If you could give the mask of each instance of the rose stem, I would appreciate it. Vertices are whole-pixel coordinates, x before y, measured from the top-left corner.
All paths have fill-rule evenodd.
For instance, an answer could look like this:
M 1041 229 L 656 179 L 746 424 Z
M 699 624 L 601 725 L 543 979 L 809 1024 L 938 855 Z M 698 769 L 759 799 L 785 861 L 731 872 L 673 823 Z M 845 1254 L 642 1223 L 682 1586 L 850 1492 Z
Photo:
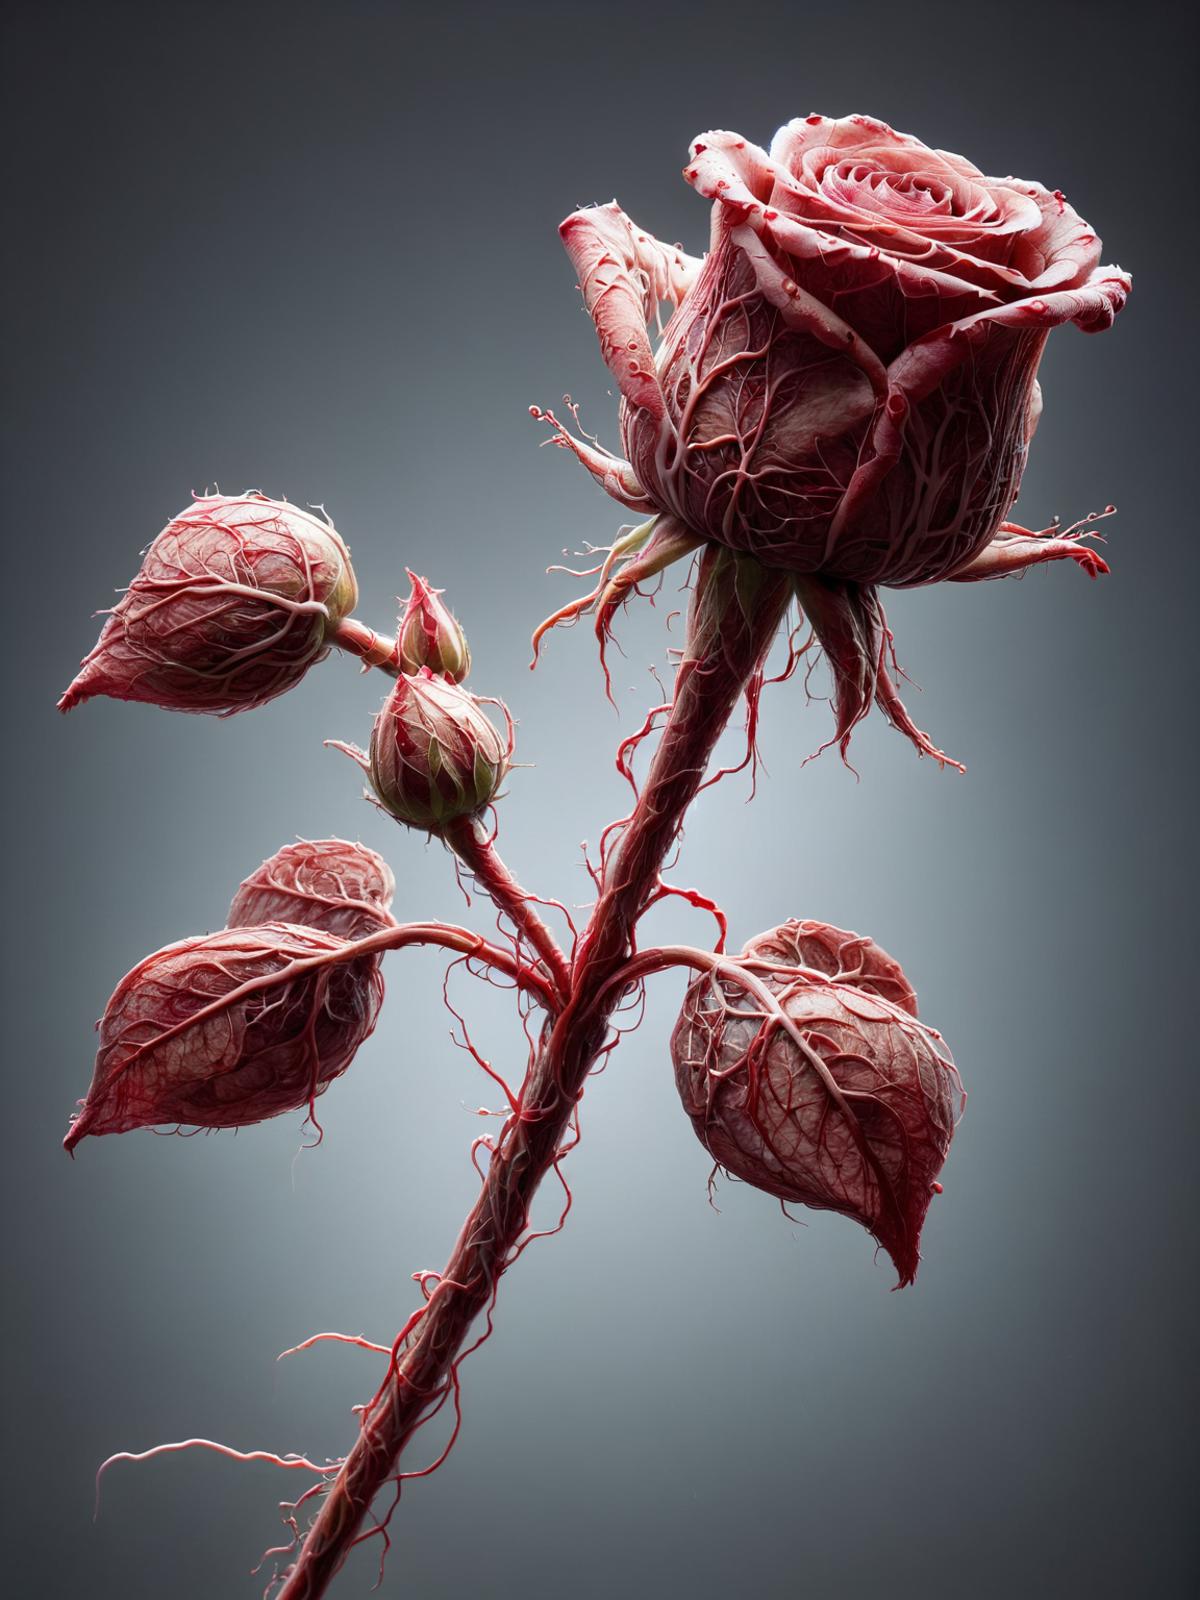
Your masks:
M 603 1047 L 610 1019 L 624 987 L 611 981 L 630 955 L 634 926 L 658 884 L 658 876 L 720 736 L 754 670 L 769 649 L 790 593 L 786 580 L 743 557 L 709 548 L 702 559 L 683 658 L 677 672 L 672 709 L 630 820 L 606 870 L 601 892 L 572 964 L 570 995 L 560 1015 L 545 1031 L 522 1085 L 516 1112 L 505 1121 L 478 1198 L 465 1221 L 444 1271 L 399 1349 L 396 1369 L 362 1416 L 359 1435 L 325 1498 L 277 1600 L 319 1600 L 344 1560 L 370 1507 L 427 1409 L 445 1393 L 474 1318 L 488 1307 L 511 1253 L 525 1231 L 537 1186 L 554 1164 L 589 1072 Z
M 328 636 L 330 642 L 345 652 L 357 656 L 367 667 L 377 667 L 396 677 L 401 671 L 397 639 L 380 634 L 354 618 L 344 618 Z
M 571 990 L 571 969 L 552 933 L 535 910 L 533 897 L 516 882 L 496 850 L 493 839 L 478 817 L 469 817 L 453 822 L 444 834 L 445 841 L 501 911 L 507 915 L 541 958 L 561 997 L 564 1001 Z

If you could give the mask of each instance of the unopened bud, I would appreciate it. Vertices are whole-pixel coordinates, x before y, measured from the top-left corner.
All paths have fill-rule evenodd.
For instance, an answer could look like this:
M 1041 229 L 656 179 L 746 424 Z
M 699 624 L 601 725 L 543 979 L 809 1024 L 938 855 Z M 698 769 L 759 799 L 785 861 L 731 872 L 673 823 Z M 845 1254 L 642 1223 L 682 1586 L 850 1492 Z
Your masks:
M 785 1201 L 842 1213 L 867 1228 L 892 1257 L 903 1286 L 917 1272 L 920 1233 L 963 1101 L 958 1075 L 939 1036 L 916 1020 L 913 992 L 897 963 L 869 939 L 819 924 L 791 922 L 753 939 L 714 981 L 707 972 L 690 984 L 671 1042 L 677 1089 L 698 1136 L 715 1161 L 735 1177 Z
M 469 672 L 471 657 L 465 634 L 460 624 L 440 599 L 442 591 L 434 589 L 423 579 L 409 570 L 411 592 L 399 624 L 398 648 L 401 665 L 406 673 L 415 674 L 423 667 L 461 683 Z
M 90 1090 L 64 1141 L 69 1151 L 85 1136 L 118 1133 L 139 1127 L 178 1124 L 212 1128 L 245 1126 L 310 1104 L 346 1068 L 374 1026 L 384 991 L 375 955 L 343 959 L 347 942 L 325 932 L 272 922 L 183 940 L 149 956 L 125 977 L 114 992 L 100 1024 L 100 1044 Z
M 168 524 L 147 549 L 139 572 L 109 616 L 97 643 L 58 705 L 65 711 L 96 695 L 145 702 L 173 710 L 227 715 L 263 704 L 290 689 L 328 651 L 330 634 L 357 602 L 357 590 L 347 548 L 331 524 L 291 504 L 255 494 L 199 497 Z
M 439 834 L 453 821 L 478 814 L 495 798 L 509 767 L 511 739 L 506 742 L 486 716 L 479 701 L 462 687 L 423 668 L 418 674 L 400 676 L 374 723 L 366 768 L 381 805 L 403 824 Z
M 239 886 L 230 909 L 226 926 L 237 929 L 278 921 L 316 928 L 349 940 L 360 939 L 394 924 L 389 910 L 395 889 L 394 875 L 381 856 L 361 844 L 335 839 L 293 842 L 278 850 Z
M 817 921 L 793 919 L 750 940 L 743 948 L 742 957 L 788 967 L 812 969 L 836 981 L 878 995 L 915 1018 L 919 1014 L 916 995 L 900 964 L 871 938 Z

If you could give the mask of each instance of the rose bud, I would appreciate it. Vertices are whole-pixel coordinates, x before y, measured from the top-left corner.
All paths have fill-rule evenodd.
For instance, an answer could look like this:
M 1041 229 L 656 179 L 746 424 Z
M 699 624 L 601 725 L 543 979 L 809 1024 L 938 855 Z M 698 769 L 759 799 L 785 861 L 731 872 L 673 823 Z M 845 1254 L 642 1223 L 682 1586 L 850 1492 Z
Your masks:
M 58 705 L 63 712 L 96 695 L 154 704 L 166 709 L 227 715 L 261 705 L 293 687 L 328 651 L 331 633 L 356 603 L 357 590 L 347 548 L 333 526 L 289 503 L 250 493 L 240 496 L 203 496 L 173 519 L 147 549 L 140 570 L 105 624 L 97 643 Z
M 570 434 L 548 413 L 559 443 L 575 452 L 610 495 L 642 517 L 658 517 L 652 545 L 630 567 L 630 583 L 652 575 L 672 553 L 715 541 L 797 575 L 799 598 L 835 672 L 840 743 L 874 700 L 925 754 L 941 755 L 909 721 L 886 668 L 891 639 L 873 587 L 1000 577 L 1047 560 L 1073 559 L 1093 576 L 1107 568 L 1080 540 L 1088 525 L 1034 534 L 1005 521 L 1015 500 L 1041 402 L 1035 375 L 1050 330 L 1071 321 L 1088 333 L 1109 328 L 1131 289 L 1127 273 L 1100 263 L 1101 240 L 1057 192 L 1021 179 L 988 177 L 959 155 L 937 150 L 872 118 L 810 116 L 783 126 L 767 151 L 730 132 L 708 132 L 694 142 L 684 177 L 712 206 L 711 249 L 703 263 L 652 239 L 612 204 L 578 211 L 562 223 L 561 234 L 621 396 L 620 425 L 626 461 Z M 665 300 L 676 308 L 655 350 L 647 330 Z
M 374 1027 L 382 997 L 382 983 L 374 956 L 338 960 L 347 942 L 325 932 L 279 922 L 186 939 L 148 956 L 121 981 L 105 1009 L 91 1088 L 63 1143 L 70 1152 L 83 1136 L 120 1133 L 137 1127 L 176 1124 L 212 1128 L 244 1126 L 307 1106 L 346 1068 Z
M 746 943 L 742 957 L 789 967 L 810 969 L 837 981 L 877 995 L 914 1017 L 918 1014 L 916 994 L 899 964 L 870 938 L 817 921 L 792 919 Z
M 671 1042 L 677 1087 L 698 1136 L 716 1162 L 735 1177 L 788 1202 L 840 1212 L 867 1228 L 895 1262 L 901 1287 L 914 1279 L 919 1259 L 919 1236 L 963 1101 L 958 1075 L 939 1038 L 889 995 L 911 1001 L 912 992 L 895 963 L 867 939 L 811 924 L 790 923 L 751 942 L 734 966 L 769 993 L 771 1005 L 731 973 L 698 978 L 690 985 Z M 843 957 L 858 968 L 854 984 L 841 979 Z M 837 964 L 837 974 L 825 978 L 817 967 Z M 792 950 L 806 959 L 790 965 Z
M 468 675 L 471 658 L 465 634 L 460 624 L 440 599 L 442 591 L 431 588 L 424 579 L 408 570 L 411 590 L 398 630 L 398 651 L 403 672 L 415 675 L 423 666 L 460 684 Z
M 335 839 L 293 842 L 278 850 L 237 888 L 226 923 L 229 928 L 251 927 L 271 922 L 285 922 L 321 930 L 354 941 L 394 924 L 389 910 L 396 886 L 392 872 L 381 856 L 361 844 Z
M 452 822 L 477 815 L 493 801 L 508 771 L 512 746 L 511 720 L 507 742 L 484 714 L 480 700 L 457 684 L 422 667 L 416 675 L 400 675 L 374 723 L 368 753 L 338 741 L 329 742 L 356 761 L 367 774 L 380 806 L 403 824 L 440 835 Z

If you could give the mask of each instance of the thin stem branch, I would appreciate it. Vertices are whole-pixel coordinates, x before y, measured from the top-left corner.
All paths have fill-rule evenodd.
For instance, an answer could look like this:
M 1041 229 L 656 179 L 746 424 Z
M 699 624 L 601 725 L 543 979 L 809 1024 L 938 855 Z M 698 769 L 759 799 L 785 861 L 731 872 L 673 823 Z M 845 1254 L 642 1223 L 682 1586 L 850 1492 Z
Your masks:
M 457 1386 L 457 1370 L 472 1322 L 494 1302 L 500 1276 L 519 1250 L 539 1183 L 561 1158 L 578 1100 L 604 1045 L 621 986 L 613 982 L 631 955 L 636 922 L 657 888 L 659 872 L 674 842 L 719 737 L 775 634 L 789 595 L 786 580 L 726 551 L 708 550 L 703 558 L 670 715 L 642 791 L 605 874 L 600 896 L 572 964 L 570 994 L 559 1016 L 547 1021 L 512 1114 L 506 1119 L 490 1159 L 480 1194 L 464 1223 L 442 1276 L 396 1340 L 392 1362 L 376 1397 L 363 1411 L 357 1439 L 329 1491 L 280 1592 L 279 1600 L 319 1600 L 343 1562 L 377 1493 L 394 1474 L 400 1453 L 432 1406 Z
M 400 660 L 398 638 L 382 635 L 354 618 L 344 618 L 329 636 L 330 642 L 343 651 L 360 659 L 366 667 L 378 667 L 394 677 L 399 675 L 402 669 Z
M 751 972 L 801 974 L 816 984 L 832 984 L 838 981 L 835 977 L 818 969 L 799 966 L 792 962 L 772 961 L 759 957 L 740 956 L 735 959 L 723 952 L 682 945 L 653 946 L 638 951 L 614 974 L 605 988 L 623 994 L 631 986 L 649 976 L 678 967 L 731 978 L 740 983 L 744 974 Z
M 496 850 L 494 841 L 477 817 L 467 817 L 452 823 L 442 837 L 503 914 L 508 917 L 537 954 L 553 982 L 562 1002 L 570 992 L 571 974 L 570 966 L 553 935 L 536 910 L 534 897 L 518 884 Z
M 490 942 L 474 931 L 455 925 L 438 922 L 394 924 L 348 944 L 344 948 L 297 960 L 286 969 L 286 977 L 297 976 L 308 969 L 335 965 L 413 945 L 429 945 L 447 949 L 492 968 L 529 993 L 551 1015 L 561 1009 L 561 1002 L 550 983 L 540 970 L 522 961 L 510 951 Z M 234 992 L 239 995 L 278 984 L 284 974 L 276 971 L 248 981 Z M 192 1026 L 207 1013 L 202 1011 L 192 1014 L 182 1026 Z M 230 993 L 214 1003 L 214 1008 L 228 1006 Z

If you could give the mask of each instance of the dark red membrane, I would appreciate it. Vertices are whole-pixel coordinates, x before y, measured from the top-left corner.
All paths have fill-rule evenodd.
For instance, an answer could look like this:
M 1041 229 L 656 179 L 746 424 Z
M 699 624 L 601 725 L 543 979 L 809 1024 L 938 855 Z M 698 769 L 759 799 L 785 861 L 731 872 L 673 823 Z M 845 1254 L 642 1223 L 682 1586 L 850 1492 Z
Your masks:
M 690 985 L 671 1042 L 678 1091 L 698 1136 L 718 1164 L 735 1177 L 788 1202 L 839 1212 L 866 1227 L 892 1258 L 902 1286 L 912 1282 L 918 1269 L 920 1234 L 964 1099 L 957 1071 L 939 1036 L 916 1020 L 914 995 L 898 964 L 869 939 L 816 923 L 790 922 L 749 942 L 735 965 L 769 992 L 778 1013 L 732 975 L 701 976 Z
M 339 960 L 348 943 L 331 934 L 278 922 L 184 939 L 147 957 L 118 984 L 99 1025 L 100 1043 L 90 1090 L 63 1143 L 69 1151 L 85 1136 L 124 1132 L 139 1127 L 178 1124 L 209 1128 L 245 1126 L 307 1106 L 347 1067 L 375 1025 L 384 990 L 375 956 Z

